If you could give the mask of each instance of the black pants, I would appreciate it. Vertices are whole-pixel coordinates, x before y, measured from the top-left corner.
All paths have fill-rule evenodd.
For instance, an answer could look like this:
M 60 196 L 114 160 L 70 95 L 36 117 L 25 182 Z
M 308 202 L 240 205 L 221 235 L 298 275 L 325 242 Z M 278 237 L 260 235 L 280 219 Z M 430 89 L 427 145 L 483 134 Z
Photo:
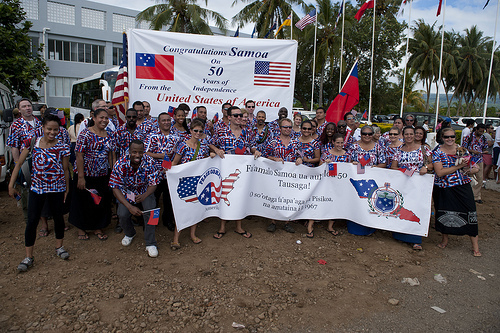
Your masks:
M 30 190 L 29 194 L 28 215 L 28 222 L 25 231 L 25 246 L 29 247 L 34 245 L 36 239 L 37 229 L 40 218 L 45 202 L 47 202 L 49 209 L 53 216 L 56 239 L 64 239 L 64 220 L 63 216 L 64 196 L 64 192 L 55 192 L 40 194 L 38 194 Z
M 163 192 L 163 205 L 162 222 L 165 227 L 169 222 L 175 223 L 172 205 L 170 194 L 169 192 L 167 180 L 162 180 L 158 185 L 156 190 L 155 193 L 156 201 L 158 202 L 161 195 Z

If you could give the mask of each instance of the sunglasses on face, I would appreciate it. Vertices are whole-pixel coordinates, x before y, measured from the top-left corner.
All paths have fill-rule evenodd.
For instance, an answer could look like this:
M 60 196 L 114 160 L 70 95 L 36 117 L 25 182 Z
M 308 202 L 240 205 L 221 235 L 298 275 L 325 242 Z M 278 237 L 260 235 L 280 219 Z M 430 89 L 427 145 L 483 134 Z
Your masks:
M 447 136 L 443 135 L 443 138 L 446 139 L 451 138 L 455 138 L 456 136 L 455 135 L 451 135 Z
M 241 117 L 243 117 L 243 114 L 241 113 L 239 114 L 232 114 L 232 116 L 236 118 Z
M 254 106 L 247 106 L 247 108 L 255 108 L 255 104 Z
M 350 117 L 352 118 L 346 118 L 346 120 L 354 120 L 354 118 Z
M 365 133 L 367 132 L 362 132 L 361 135 L 368 136 L 373 136 L 374 133 L 373 132 Z
M 300 129 L 307 131 L 308 130 L 312 130 L 312 127 L 303 127 Z
M 398 136 L 398 133 L 389 133 L 389 136 Z
M 346 125 L 339 125 L 336 127 L 341 128 L 345 128 L 348 126 Z
M 291 129 L 293 127 L 291 126 L 281 126 L 281 128 L 287 129 Z
M 193 129 L 192 131 L 195 133 L 203 133 L 203 130 Z

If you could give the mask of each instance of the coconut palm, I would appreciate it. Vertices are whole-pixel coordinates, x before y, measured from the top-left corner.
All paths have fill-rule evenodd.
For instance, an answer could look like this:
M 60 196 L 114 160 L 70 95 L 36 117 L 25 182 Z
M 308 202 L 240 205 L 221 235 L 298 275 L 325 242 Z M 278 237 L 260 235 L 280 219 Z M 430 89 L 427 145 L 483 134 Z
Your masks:
M 144 10 L 137 15 L 136 20 L 140 22 L 145 21 L 150 22 L 150 28 L 154 30 L 160 30 L 166 26 L 168 31 L 209 35 L 213 34 L 208 24 L 208 20 L 213 20 L 216 26 L 224 32 L 226 31 L 226 25 L 227 21 L 220 13 L 201 7 L 197 4 L 197 0 L 163 0 L 163 2 L 149 7 Z M 208 6 L 208 0 L 205 0 L 205 5 Z

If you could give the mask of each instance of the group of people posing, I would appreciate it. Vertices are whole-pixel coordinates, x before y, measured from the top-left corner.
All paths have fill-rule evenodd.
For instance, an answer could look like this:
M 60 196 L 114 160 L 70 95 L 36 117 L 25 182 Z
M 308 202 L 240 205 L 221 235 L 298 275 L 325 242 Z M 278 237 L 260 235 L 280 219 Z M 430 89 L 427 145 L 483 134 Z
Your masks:
M 309 120 L 296 113 L 291 120 L 285 107 L 278 110 L 278 119 L 266 123 L 265 111 L 254 112 L 256 103 L 247 99 L 244 109 L 224 103 L 221 110 L 222 118 L 216 121 L 207 120 L 207 109 L 203 106 L 196 107 L 196 117 L 187 122 L 190 106 L 181 103 L 172 114 L 161 111 L 156 119 L 150 116 L 150 103 L 137 101 L 126 111 L 124 124 L 120 126 L 113 106 L 103 100 L 93 101 L 90 119 L 78 114 L 69 130 L 62 126 L 56 109 L 48 108 L 41 122 L 33 116 L 31 102 L 24 98 L 16 104 L 22 116 L 12 124 L 8 141 L 16 164 L 9 186 L 9 194 L 22 201 L 26 219 L 25 243 L 26 256 L 17 268 L 23 272 L 33 265 L 33 248 L 39 221 L 43 224 L 38 236 L 47 236 L 47 217 L 53 216 L 56 241 L 56 255 L 65 260 L 70 256 L 63 246 L 65 226 L 63 215 L 69 212 L 68 222 L 78 229 L 78 238 L 83 241 L 88 240 L 90 230 L 101 240 L 108 240 L 105 231 L 112 219 L 112 205 L 116 203 L 117 226 L 115 232 L 124 232 L 122 246 L 129 246 L 136 235 L 135 225 L 141 221 L 143 214 L 157 208 L 159 199 L 163 199 L 162 223 L 175 234 L 170 245 L 173 251 L 180 248 L 180 244 L 165 174 L 171 166 L 210 157 L 224 158 L 226 154 L 252 155 L 256 158 L 267 158 L 279 162 L 288 162 L 314 167 L 325 163 L 357 163 L 362 159 L 367 166 L 398 169 L 405 168 L 418 176 L 435 171 L 434 199 L 436 214 L 436 229 L 444 234 L 439 247 L 447 247 L 448 234 L 471 236 L 474 256 L 479 256 L 477 219 L 474 198 L 470 184 L 472 175 L 478 171 L 479 160 L 459 159 L 455 142 L 455 132 L 451 129 L 442 129 L 443 143 L 432 151 L 426 143 L 426 129 L 413 124 L 415 117 L 404 119 L 397 117 L 392 128 L 382 136 L 378 127 L 366 125 L 358 129 L 353 114 L 349 112 L 336 124 L 325 121 L 325 108 L 317 108 L 315 119 Z M 144 240 L 149 257 L 159 256 L 155 234 L 156 225 L 145 222 L 144 227 Z M 421 250 L 421 236 L 394 233 L 395 238 L 412 244 L 414 250 Z M 244 229 L 241 221 L 235 221 L 235 232 L 247 239 L 253 235 Z M 220 239 L 226 234 L 226 221 L 222 220 L 213 238 Z M 471 139 L 468 144 L 470 153 L 476 153 L 484 148 Z M 190 229 L 190 238 L 195 245 L 201 242 L 194 225 Z M 314 237 L 314 219 L 307 222 L 307 237 Z M 291 233 L 296 232 L 290 222 L 285 222 L 282 229 Z M 333 229 L 334 220 L 329 220 L 327 229 L 333 236 L 339 233 Z M 276 231 L 276 221 L 272 221 L 266 229 L 270 232 Z M 27 175 L 21 171 L 27 163 L 32 171 Z M 375 230 L 358 225 L 367 235 Z

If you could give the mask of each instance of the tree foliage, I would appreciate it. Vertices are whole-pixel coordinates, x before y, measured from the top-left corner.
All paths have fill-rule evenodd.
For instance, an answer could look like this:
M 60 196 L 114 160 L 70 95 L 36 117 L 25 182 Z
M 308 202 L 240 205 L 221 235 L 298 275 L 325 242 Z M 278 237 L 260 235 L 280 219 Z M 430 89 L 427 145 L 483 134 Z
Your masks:
M 19 0 L 3 0 L 0 4 L 0 81 L 8 87 L 15 93 L 20 96 L 27 97 L 33 100 L 38 100 L 38 95 L 36 90 L 33 85 L 41 87 L 45 78 L 48 73 L 48 69 L 42 57 L 42 45 L 33 52 L 30 38 L 27 34 L 33 23 L 25 20 L 26 13 L 22 10 Z

